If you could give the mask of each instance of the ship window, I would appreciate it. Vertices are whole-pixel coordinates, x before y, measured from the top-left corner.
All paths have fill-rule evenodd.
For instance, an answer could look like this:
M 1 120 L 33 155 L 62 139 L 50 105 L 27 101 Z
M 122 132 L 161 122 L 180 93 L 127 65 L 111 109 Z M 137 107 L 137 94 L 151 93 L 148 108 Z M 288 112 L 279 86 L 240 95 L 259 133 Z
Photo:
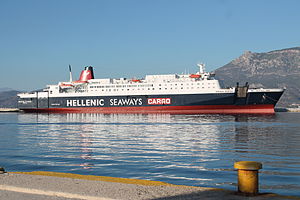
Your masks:
M 180 88 L 183 89 L 183 87 Z

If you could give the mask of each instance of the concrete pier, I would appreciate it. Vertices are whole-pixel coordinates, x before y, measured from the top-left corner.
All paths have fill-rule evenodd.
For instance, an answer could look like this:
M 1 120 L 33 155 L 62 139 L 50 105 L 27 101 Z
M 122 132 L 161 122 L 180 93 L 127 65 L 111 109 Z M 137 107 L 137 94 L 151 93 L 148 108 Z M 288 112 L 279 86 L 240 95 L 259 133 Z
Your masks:
M 50 172 L 13 172 L 9 173 L 0 174 L 0 199 L 13 200 L 33 200 L 42 199 L 61 200 L 78 199 L 97 200 L 120 199 L 132 199 L 136 200 L 149 199 L 163 200 L 196 199 L 209 200 L 216 199 L 241 200 L 251 198 L 246 196 L 237 195 L 235 191 L 231 191 L 213 188 L 195 187 L 179 185 L 174 185 L 162 182 L 156 181 L 120 178 L 97 176 Z M 300 197 L 291 197 L 272 194 L 261 194 L 250 199 L 252 200 L 264 200 L 271 199 L 275 200 L 290 199 L 296 199 L 300 200 Z

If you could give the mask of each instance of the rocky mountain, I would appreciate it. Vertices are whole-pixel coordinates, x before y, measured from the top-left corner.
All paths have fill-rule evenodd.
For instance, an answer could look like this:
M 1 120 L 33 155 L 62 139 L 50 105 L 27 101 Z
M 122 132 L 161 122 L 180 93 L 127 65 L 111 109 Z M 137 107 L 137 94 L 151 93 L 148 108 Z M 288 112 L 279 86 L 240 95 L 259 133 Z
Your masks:
M 226 86 L 235 86 L 237 81 L 241 85 L 249 81 L 250 87 L 257 88 L 286 88 L 286 91 L 276 106 L 290 107 L 293 104 L 300 104 L 300 46 L 295 48 L 292 48 L 272 51 L 264 53 L 258 53 L 247 51 L 239 57 L 222 67 L 216 70 L 216 78 L 220 80 Z
M 3 90 L 5 91 L 0 92 L 0 108 L 16 108 L 17 106 L 17 93 L 21 92 L 20 91 L 12 90 L 8 90 L 10 91 Z

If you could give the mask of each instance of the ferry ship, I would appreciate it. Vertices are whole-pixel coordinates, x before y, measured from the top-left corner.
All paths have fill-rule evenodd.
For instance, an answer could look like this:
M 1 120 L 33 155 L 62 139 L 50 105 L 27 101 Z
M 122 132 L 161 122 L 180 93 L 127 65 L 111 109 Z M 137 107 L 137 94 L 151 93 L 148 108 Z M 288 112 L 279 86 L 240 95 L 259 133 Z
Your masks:
M 79 80 L 75 81 L 72 80 L 72 74 L 70 65 L 70 80 L 67 82 L 60 82 L 54 85 L 48 85 L 45 89 L 28 93 L 22 93 L 18 94 L 18 101 L 19 109 L 28 112 L 74 112 L 97 113 L 159 113 L 182 114 L 198 114 L 213 113 L 220 114 L 243 113 L 274 113 L 274 108 L 284 91 L 284 89 L 275 89 L 249 88 L 248 82 L 242 87 L 237 83 L 236 87 L 224 88 L 220 87 L 219 81 L 215 79 L 214 73 L 205 72 L 205 68 L 204 64 L 198 64 L 199 71 L 193 74 L 146 75 L 144 79 L 129 79 L 125 78 L 115 79 L 111 78 L 99 79 L 94 79 L 93 66 L 88 66 L 81 72 Z

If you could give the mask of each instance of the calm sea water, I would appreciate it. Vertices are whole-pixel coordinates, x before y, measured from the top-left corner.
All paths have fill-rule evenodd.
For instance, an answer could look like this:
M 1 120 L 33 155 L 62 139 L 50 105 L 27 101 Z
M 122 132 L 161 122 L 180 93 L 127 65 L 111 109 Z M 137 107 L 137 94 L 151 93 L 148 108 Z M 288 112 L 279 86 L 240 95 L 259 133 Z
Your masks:
M 0 165 L 8 171 L 34 171 L 38 170 L 130 178 L 157 180 L 175 184 L 223 188 L 236 190 L 236 172 L 233 168 L 234 162 L 244 160 L 258 161 L 264 163 L 260 175 L 260 184 L 261 192 L 274 192 L 289 195 L 300 195 L 300 113 L 278 113 L 274 115 L 138 115 L 69 114 L 36 114 L 14 113 L 1 113 L 0 118 Z

